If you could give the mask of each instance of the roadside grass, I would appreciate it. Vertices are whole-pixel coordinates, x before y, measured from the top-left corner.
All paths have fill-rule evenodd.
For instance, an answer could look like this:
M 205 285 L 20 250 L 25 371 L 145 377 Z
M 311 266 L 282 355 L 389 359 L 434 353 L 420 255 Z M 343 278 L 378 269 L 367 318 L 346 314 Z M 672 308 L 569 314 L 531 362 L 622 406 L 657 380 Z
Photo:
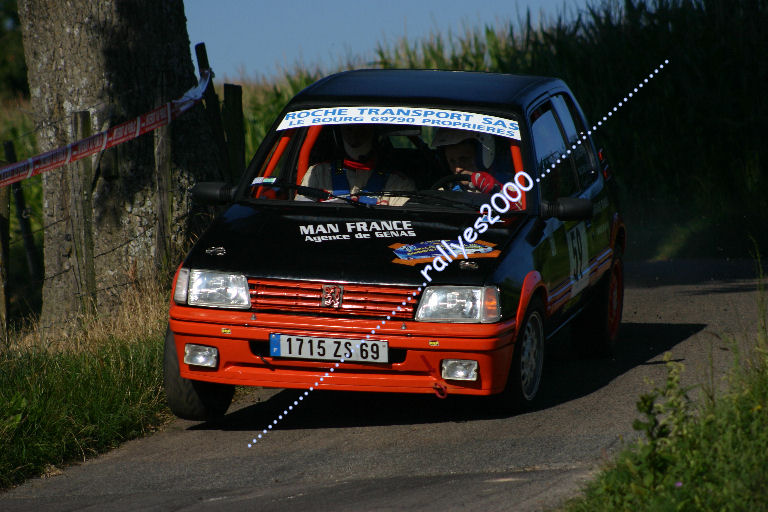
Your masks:
M 48 473 L 52 467 L 79 461 L 115 447 L 124 441 L 148 433 L 169 419 L 162 389 L 162 348 L 167 315 L 167 291 L 148 284 L 126 292 L 127 299 L 119 310 L 99 317 L 82 316 L 67 336 L 57 337 L 55 343 L 47 340 L 46 333 L 37 326 L 12 333 L 12 343 L 0 348 L 0 489 L 15 485 L 27 478 Z
M 684 365 L 666 359 L 668 371 L 666 383 L 640 396 L 636 406 L 642 418 L 635 421 L 633 428 L 644 433 L 644 438 L 625 450 L 587 485 L 583 496 L 570 500 L 560 509 L 567 512 L 596 511 L 643 511 L 716 510 L 737 511 L 768 510 L 768 338 L 765 291 L 761 284 L 759 295 L 760 326 L 753 351 L 749 354 L 740 353 L 736 341 L 731 339 L 734 356 L 727 391 L 717 397 L 711 384 L 702 390 L 703 400 L 695 406 L 688 397 L 688 389 L 681 386 L 679 377 Z

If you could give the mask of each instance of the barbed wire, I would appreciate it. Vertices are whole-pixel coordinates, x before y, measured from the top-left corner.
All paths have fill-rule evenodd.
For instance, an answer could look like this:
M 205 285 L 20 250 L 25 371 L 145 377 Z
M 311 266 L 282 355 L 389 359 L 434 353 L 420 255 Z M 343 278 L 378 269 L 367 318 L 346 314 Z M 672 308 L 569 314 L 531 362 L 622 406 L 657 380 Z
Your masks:
M 30 232 L 29 235 L 32 236 L 62 222 L 69 220 L 69 216 L 57 220 L 45 225 L 41 226 L 41 227 Z M 24 241 L 24 237 L 22 234 L 21 237 L 13 239 L 9 242 L 9 246 L 19 243 Z
M 139 283 L 140 281 L 138 278 L 133 280 L 129 281 L 112 285 L 106 287 L 98 288 L 92 291 L 94 294 L 111 290 L 115 288 L 123 287 Z M 79 298 L 91 295 L 90 293 L 82 293 L 78 292 L 73 295 Z
M 15 140 L 22 139 L 41 132 L 48 127 L 56 125 L 73 118 L 76 113 L 76 111 L 63 115 L 57 118 L 38 121 L 34 119 L 37 114 L 33 111 L 29 111 L 19 107 L 14 110 L 32 118 L 34 128 L 25 132 L 16 135 Z M 81 111 L 86 110 L 91 111 L 95 111 L 97 107 L 116 105 L 115 99 L 108 99 L 93 104 L 78 108 L 77 111 Z M 6 138 L 6 134 L 12 131 L 12 128 L 0 134 L 0 140 L 10 140 L 15 141 L 13 137 Z M 120 93 L 129 95 L 138 91 L 141 87 L 137 86 Z
M 156 224 L 151 224 L 146 227 L 136 234 L 128 238 L 119 244 L 113 247 L 93 256 L 94 260 L 99 257 L 104 256 L 115 251 L 148 234 L 152 230 L 157 228 Z M 69 271 L 73 271 L 74 267 L 70 267 L 57 272 L 43 277 L 39 282 L 44 282 L 64 274 Z M 171 220 L 171 223 L 176 223 L 198 212 L 190 211 L 178 215 Z M 70 219 L 70 215 L 49 224 L 35 231 L 38 232 L 46 228 Z M 158 219 L 155 217 L 152 223 L 156 223 Z M 29 283 L 27 287 L 31 287 L 34 283 Z
M 135 235 L 127 239 L 120 244 L 112 248 L 95 255 L 94 254 L 94 259 L 105 255 L 113 252 L 120 248 L 145 235 L 151 230 L 157 228 L 156 224 L 159 219 L 157 217 L 153 220 L 153 224 L 151 224 Z M 172 223 L 178 222 L 191 214 L 191 211 L 186 213 L 182 214 L 171 220 Z

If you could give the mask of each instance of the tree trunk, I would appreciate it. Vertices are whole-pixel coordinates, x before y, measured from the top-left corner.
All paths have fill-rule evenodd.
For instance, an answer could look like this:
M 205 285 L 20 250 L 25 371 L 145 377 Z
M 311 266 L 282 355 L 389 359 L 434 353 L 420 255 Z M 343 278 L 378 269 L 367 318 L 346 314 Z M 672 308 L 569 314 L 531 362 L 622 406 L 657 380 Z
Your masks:
M 73 112 L 89 110 L 94 133 L 148 111 L 159 103 L 176 98 L 196 83 L 190 55 L 183 0 L 19 0 L 19 9 L 32 103 L 40 130 L 38 137 L 41 152 L 73 141 Z M 90 186 L 92 212 L 93 265 L 96 281 L 96 305 L 101 310 L 115 305 L 126 285 L 154 275 L 159 261 L 168 259 L 169 249 L 178 247 L 186 241 L 188 218 L 179 218 L 190 210 L 189 186 L 214 176 L 213 144 L 199 106 L 178 119 L 160 138 L 149 134 L 92 157 L 92 179 Z M 83 202 L 73 197 L 82 187 L 76 164 L 43 175 L 43 224 L 47 226 L 44 236 L 45 277 L 41 321 L 45 327 L 77 314 L 85 282 L 76 255 L 81 248 L 73 247 L 85 227 L 74 224 L 84 217 L 71 210 Z M 161 139 L 163 143 L 155 150 L 155 141 Z M 170 148 L 165 139 L 170 133 Z M 157 177 L 157 170 L 167 174 Z

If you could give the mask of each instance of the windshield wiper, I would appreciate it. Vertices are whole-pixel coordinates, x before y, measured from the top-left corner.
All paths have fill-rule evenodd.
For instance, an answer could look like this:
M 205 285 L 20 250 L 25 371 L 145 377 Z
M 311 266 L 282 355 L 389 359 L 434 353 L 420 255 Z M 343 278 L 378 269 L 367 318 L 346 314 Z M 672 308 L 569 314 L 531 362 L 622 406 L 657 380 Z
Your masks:
M 435 200 L 444 204 L 455 207 L 460 206 L 468 207 L 474 211 L 478 210 L 482 202 L 475 203 L 463 201 L 437 194 L 430 194 L 423 191 L 414 191 L 389 191 L 378 193 L 374 193 L 361 191 L 358 195 L 376 195 L 402 197 Z
M 339 199 L 350 204 L 360 207 L 370 208 L 372 205 L 357 201 L 349 197 L 333 194 L 332 192 L 319 188 L 292 184 L 277 180 L 271 182 L 264 182 L 253 184 L 253 186 L 263 186 L 277 188 L 283 188 L 296 190 L 297 193 L 308 198 L 320 200 L 335 199 Z

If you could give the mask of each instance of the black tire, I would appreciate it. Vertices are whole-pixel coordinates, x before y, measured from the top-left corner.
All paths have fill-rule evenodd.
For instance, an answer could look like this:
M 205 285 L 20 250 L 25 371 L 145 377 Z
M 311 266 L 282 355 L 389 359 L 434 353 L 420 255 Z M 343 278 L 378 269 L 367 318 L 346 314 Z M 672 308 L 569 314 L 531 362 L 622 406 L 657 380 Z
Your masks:
M 164 386 L 166 393 L 167 402 L 172 412 L 177 416 L 184 419 L 203 421 L 219 418 L 225 414 L 233 398 L 235 387 L 231 385 L 205 382 L 187 379 L 180 376 L 179 365 L 173 334 L 168 328 L 165 340 L 164 351 Z
M 544 309 L 540 298 L 534 298 L 529 305 L 518 333 L 514 349 L 514 353 L 505 389 L 500 394 L 493 397 L 492 408 L 497 412 L 507 413 L 523 411 L 531 408 L 537 403 L 543 372 L 545 342 L 544 333 Z
M 595 297 L 575 321 L 573 335 L 577 349 L 582 356 L 591 356 L 608 357 L 614 355 L 622 316 L 624 291 L 624 277 L 623 260 L 619 257 L 614 259 L 610 270 L 599 282 Z

